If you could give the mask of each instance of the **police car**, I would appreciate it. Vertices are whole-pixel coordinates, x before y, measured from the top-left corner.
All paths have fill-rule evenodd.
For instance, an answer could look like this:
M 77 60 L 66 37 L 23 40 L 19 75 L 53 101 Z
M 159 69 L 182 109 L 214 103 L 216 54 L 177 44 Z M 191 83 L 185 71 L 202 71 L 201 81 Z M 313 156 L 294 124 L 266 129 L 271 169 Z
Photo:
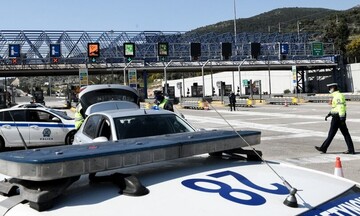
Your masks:
M 91 216 L 106 215 L 253 215 L 360 215 L 360 189 L 358 183 L 339 177 L 316 171 L 262 159 L 261 153 L 252 147 L 260 143 L 261 133 L 257 131 L 202 131 L 197 130 L 175 114 L 159 110 L 146 110 L 137 108 L 112 110 L 112 104 L 108 110 L 100 111 L 95 108 L 86 121 L 94 116 L 94 123 L 88 125 L 99 137 L 92 137 L 90 141 L 81 145 L 60 146 L 0 153 L 0 179 L 4 179 L 0 184 L 0 215 L 12 216 L 19 215 L 87 215 Z M 184 128 L 177 133 L 146 134 L 142 127 L 136 123 L 145 124 L 141 120 L 147 116 L 159 121 L 149 125 L 148 130 L 157 130 L 157 125 L 162 123 L 158 118 L 165 116 L 171 127 L 180 124 L 177 128 Z M 99 129 L 112 122 L 111 136 L 101 134 Z M 117 131 L 116 124 L 129 124 L 127 129 Z M 84 131 L 87 126 L 86 122 L 82 126 Z
M 73 136 L 75 134 L 74 119 L 58 111 L 46 108 L 28 108 L 24 107 L 22 108 L 9 108 L 0 110 L 0 150 L 2 151 L 9 147 L 26 147 L 50 145 L 72 144 Z
M 111 215 L 230 215 L 360 215 L 360 189 L 358 183 L 339 177 L 316 171 L 269 161 L 246 161 L 241 157 L 243 146 L 260 144 L 260 133 L 256 131 L 196 131 L 148 137 L 125 139 L 114 142 L 109 142 L 70 146 L 62 146 L 0 153 L 0 178 L 4 179 L 0 184 L 0 214 L 8 216 L 23 215 L 31 216 L 40 215 L 86 215 L 90 216 Z

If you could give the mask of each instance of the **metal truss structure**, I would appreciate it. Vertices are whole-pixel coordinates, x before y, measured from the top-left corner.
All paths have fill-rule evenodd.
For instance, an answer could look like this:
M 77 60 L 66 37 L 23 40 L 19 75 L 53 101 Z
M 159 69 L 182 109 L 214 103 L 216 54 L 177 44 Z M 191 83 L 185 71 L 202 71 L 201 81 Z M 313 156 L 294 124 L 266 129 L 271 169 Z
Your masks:
M 80 64 L 88 62 L 87 49 L 88 43 L 96 42 L 100 44 L 100 56 L 97 61 L 101 63 L 120 63 L 125 61 L 123 50 L 123 44 L 127 42 L 135 43 L 136 50 L 134 59 L 139 59 L 151 62 L 160 61 L 157 51 L 157 43 L 166 41 L 169 45 L 169 55 L 161 60 L 168 61 L 181 58 L 190 61 L 190 43 L 193 42 L 201 43 L 201 55 L 200 60 L 206 61 L 208 59 L 221 58 L 221 43 L 226 42 L 232 43 L 233 54 L 230 60 L 241 60 L 250 56 L 250 42 L 256 42 L 261 43 L 261 52 L 260 59 L 278 59 L 279 55 L 279 43 L 289 43 L 288 59 L 308 59 L 311 54 L 311 42 L 315 40 L 316 34 L 303 33 L 299 34 L 293 33 L 282 34 L 276 33 L 238 33 L 237 38 L 238 44 L 233 43 L 234 39 L 233 34 L 229 33 L 223 34 L 210 33 L 202 35 L 180 32 L 155 32 L 147 31 L 139 32 L 103 31 L 8 31 L 2 30 L 0 33 L 0 63 L 3 65 L 11 64 L 11 57 L 9 57 L 9 44 L 19 44 L 21 47 L 21 54 L 18 64 L 38 65 L 51 64 L 50 52 L 50 44 L 60 44 L 61 48 L 61 55 L 57 63 L 68 64 Z M 324 44 L 324 53 L 327 55 L 335 55 L 333 44 Z
M 319 57 L 312 56 L 312 42 L 316 41 L 317 34 L 303 33 L 288 33 L 284 34 L 276 33 L 240 33 L 236 35 L 237 44 L 234 44 L 234 35 L 230 33 L 221 34 L 211 33 L 201 35 L 188 32 L 171 32 L 149 31 L 137 32 L 105 31 L 33 31 L 0 30 L 0 76 L 48 76 L 77 75 L 80 68 L 88 68 L 90 74 L 118 73 L 126 77 L 126 71 L 132 67 L 142 71 L 159 73 L 168 70 L 172 72 L 228 71 L 247 70 L 291 70 L 292 66 L 297 66 L 297 74 L 298 90 L 304 91 L 304 71 L 323 70 L 333 69 L 336 65 L 335 60 L 336 53 L 333 44 L 323 44 L 324 55 Z M 88 43 L 98 43 L 100 47 L 100 55 L 96 58 L 96 62 L 91 62 L 88 56 Z M 190 49 L 190 43 L 201 43 L 201 55 L 197 61 L 192 61 Z M 124 56 L 124 43 L 135 43 L 135 55 L 129 62 Z M 221 43 L 232 43 L 232 56 L 228 60 L 223 60 Z M 255 59 L 251 59 L 250 46 L 252 42 L 261 43 L 260 55 Z M 158 43 L 168 42 L 168 57 L 158 57 Z M 50 47 L 55 44 L 60 45 L 60 54 L 55 63 L 50 55 Z M 10 46 L 15 44 L 19 46 L 20 56 L 14 59 L 9 53 Z M 289 51 L 285 58 L 280 58 L 280 43 L 286 43 L 289 47 Z

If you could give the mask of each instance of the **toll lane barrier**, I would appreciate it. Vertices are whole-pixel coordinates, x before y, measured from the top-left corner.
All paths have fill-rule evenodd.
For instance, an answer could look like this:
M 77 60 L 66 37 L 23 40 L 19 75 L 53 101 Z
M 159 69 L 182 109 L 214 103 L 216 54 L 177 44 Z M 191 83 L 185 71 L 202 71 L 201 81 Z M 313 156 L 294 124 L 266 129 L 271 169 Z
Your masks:
M 266 99 L 266 103 L 269 104 L 286 105 L 298 105 L 298 98 L 294 97 L 271 97 L 273 98 Z
M 205 110 L 209 110 L 209 105 L 207 101 L 197 100 L 183 100 L 181 103 L 181 107 L 187 109 L 192 109 Z
M 253 100 L 246 98 L 236 98 L 236 101 L 235 106 L 238 107 L 253 107 L 254 103 Z M 230 103 L 228 98 L 224 99 L 224 103 L 226 106 L 230 106 Z

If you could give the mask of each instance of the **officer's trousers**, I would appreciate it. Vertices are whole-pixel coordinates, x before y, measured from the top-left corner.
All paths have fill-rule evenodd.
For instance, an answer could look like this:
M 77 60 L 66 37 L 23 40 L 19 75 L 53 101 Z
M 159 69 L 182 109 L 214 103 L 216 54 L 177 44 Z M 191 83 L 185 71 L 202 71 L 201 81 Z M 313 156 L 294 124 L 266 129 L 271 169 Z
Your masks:
M 234 102 L 230 102 L 230 111 L 234 110 L 235 112 L 236 110 L 236 103 Z
M 340 121 L 340 119 L 339 115 L 333 115 L 332 118 L 331 124 L 327 139 L 325 140 L 320 148 L 323 152 L 326 152 L 334 137 L 339 129 L 344 137 L 345 141 L 347 145 L 348 150 L 350 153 L 354 153 L 354 149 L 353 142 L 347 127 L 346 122 L 347 121 Z

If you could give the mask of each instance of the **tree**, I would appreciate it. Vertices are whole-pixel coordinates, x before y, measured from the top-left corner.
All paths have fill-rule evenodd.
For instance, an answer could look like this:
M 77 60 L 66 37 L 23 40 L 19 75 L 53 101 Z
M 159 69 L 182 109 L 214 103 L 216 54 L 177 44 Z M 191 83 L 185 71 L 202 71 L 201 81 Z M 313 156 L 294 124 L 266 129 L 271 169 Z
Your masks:
M 356 58 L 360 60 L 360 37 L 353 39 L 346 47 L 348 56 L 351 57 Z
M 350 31 L 347 24 L 346 18 L 341 18 L 338 22 L 333 21 L 328 25 L 325 28 L 325 34 L 324 36 L 325 42 L 333 42 L 337 50 L 341 51 L 341 55 L 346 53 L 346 47 L 350 33 Z

